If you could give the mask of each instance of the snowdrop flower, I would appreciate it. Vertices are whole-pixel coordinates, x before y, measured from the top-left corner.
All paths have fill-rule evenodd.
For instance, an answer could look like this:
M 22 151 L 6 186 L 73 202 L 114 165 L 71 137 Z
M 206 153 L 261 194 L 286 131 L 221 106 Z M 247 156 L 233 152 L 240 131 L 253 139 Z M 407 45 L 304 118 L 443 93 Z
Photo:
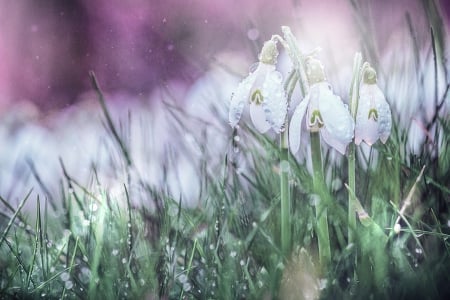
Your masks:
M 282 132 L 287 112 L 287 100 L 285 92 L 282 85 L 282 76 L 280 72 L 276 71 L 276 62 L 278 54 L 277 46 L 275 40 L 269 40 L 263 46 L 256 69 L 247 76 L 239 85 L 231 100 L 229 114 L 229 123 L 233 128 L 237 125 L 241 117 L 245 104 L 249 102 L 251 120 L 258 131 L 264 133 L 271 128 L 277 133 Z
M 355 139 L 355 144 L 358 145 L 363 141 L 367 143 L 370 146 L 376 142 L 379 138 L 384 144 L 386 142 L 390 134 L 392 122 L 391 119 L 391 111 L 389 105 L 386 101 L 383 93 L 377 85 L 377 79 L 376 72 L 372 67 L 367 67 L 363 74 L 363 80 L 360 89 L 356 120 Z
M 302 122 L 306 114 L 306 128 L 313 133 L 319 131 L 323 140 L 342 154 L 345 154 L 346 147 L 351 141 L 353 137 L 354 127 L 354 122 L 347 108 L 344 104 L 339 96 L 333 94 L 331 87 L 326 80 L 322 64 L 319 60 L 312 58 L 307 58 L 306 63 L 306 74 L 310 85 L 310 89 L 304 99 L 299 104 L 295 110 L 290 123 L 289 132 L 289 142 L 291 150 L 294 154 L 298 151 L 300 144 Z

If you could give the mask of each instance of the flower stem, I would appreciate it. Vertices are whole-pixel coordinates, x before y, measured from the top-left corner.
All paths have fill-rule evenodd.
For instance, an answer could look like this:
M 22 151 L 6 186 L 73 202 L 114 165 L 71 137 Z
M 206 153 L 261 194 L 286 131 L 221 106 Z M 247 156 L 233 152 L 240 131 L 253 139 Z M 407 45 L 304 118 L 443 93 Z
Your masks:
M 362 58 L 361 53 L 356 53 L 354 59 L 352 84 L 350 90 L 350 108 L 352 117 L 356 122 L 356 117 L 358 104 L 359 92 L 359 85 L 361 78 L 361 70 Z M 356 203 L 355 194 L 349 193 L 348 204 L 348 244 L 353 243 L 354 239 L 354 232 L 356 229 Z M 356 193 L 355 166 L 355 152 L 356 148 L 354 140 L 349 144 L 348 161 L 348 174 L 349 186 L 350 190 Z
M 355 198 L 354 194 L 350 193 L 349 192 L 348 209 L 348 244 L 353 243 L 354 239 L 354 232 L 356 228 L 356 215 Z M 348 161 L 348 174 L 349 186 L 350 190 L 355 191 L 355 185 L 356 187 L 355 178 L 355 146 L 354 142 L 349 144 Z
M 291 202 L 289 190 L 289 157 L 288 134 L 288 122 L 286 117 L 284 129 L 280 136 L 280 187 L 281 209 L 281 244 L 282 252 L 285 257 L 289 255 L 291 248 Z M 298 77 L 294 69 L 289 75 L 285 83 L 284 89 L 287 93 L 287 98 L 289 104 L 296 84 L 297 78 Z
M 318 238 L 319 256 L 322 269 L 325 271 L 331 262 L 331 254 L 329 234 L 328 226 L 327 213 L 326 191 L 326 188 L 323 175 L 320 137 L 318 132 L 311 132 L 310 136 L 311 138 L 311 152 L 313 171 L 313 179 L 314 193 L 318 196 L 318 200 L 316 204 L 316 218 L 317 222 L 316 233 Z
M 281 240 L 282 252 L 285 257 L 289 254 L 291 246 L 291 232 L 290 228 L 291 224 L 291 218 L 290 214 L 291 210 L 291 206 L 289 190 L 289 178 L 288 174 L 289 170 L 289 165 L 288 158 L 289 152 L 287 142 L 288 138 L 287 129 L 280 135 L 280 172 L 281 204 Z

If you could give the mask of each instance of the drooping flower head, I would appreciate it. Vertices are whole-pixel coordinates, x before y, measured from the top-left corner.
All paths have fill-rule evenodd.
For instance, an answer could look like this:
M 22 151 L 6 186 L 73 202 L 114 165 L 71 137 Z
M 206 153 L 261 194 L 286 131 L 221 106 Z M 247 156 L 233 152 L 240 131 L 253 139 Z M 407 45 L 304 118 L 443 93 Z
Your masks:
M 358 105 L 356 119 L 355 140 L 355 144 L 358 145 L 363 141 L 370 146 L 380 139 L 382 143 L 386 142 L 390 134 L 392 124 L 391 117 L 391 111 L 389 105 L 386 100 L 383 93 L 377 85 L 377 78 L 376 71 L 371 67 L 369 66 L 364 69 L 363 78 L 360 88 Z
M 289 132 L 289 142 L 291 150 L 294 154 L 298 151 L 300 144 L 302 122 L 306 114 L 306 127 L 308 131 L 315 132 L 319 131 L 324 141 L 329 145 L 344 155 L 347 146 L 351 141 L 353 137 L 354 127 L 354 122 L 347 108 L 344 104 L 339 96 L 333 94 L 330 84 L 326 80 L 323 66 L 319 60 L 312 58 L 307 58 L 305 62 L 306 73 L 310 87 L 309 91 L 305 97 L 299 104 L 295 110 L 290 123 Z
M 246 103 L 249 103 L 250 114 L 252 122 L 258 131 L 262 133 L 266 132 L 271 128 L 278 133 L 282 131 L 286 116 L 288 103 L 282 83 L 282 76 L 280 72 L 276 71 L 276 65 L 278 54 L 276 41 L 272 39 L 265 43 L 259 57 L 259 62 L 255 70 L 248 75 L 239 85 L 231 100 L 229 112 L 229 122 L 232 127 L 235 127 L 239 121 Z

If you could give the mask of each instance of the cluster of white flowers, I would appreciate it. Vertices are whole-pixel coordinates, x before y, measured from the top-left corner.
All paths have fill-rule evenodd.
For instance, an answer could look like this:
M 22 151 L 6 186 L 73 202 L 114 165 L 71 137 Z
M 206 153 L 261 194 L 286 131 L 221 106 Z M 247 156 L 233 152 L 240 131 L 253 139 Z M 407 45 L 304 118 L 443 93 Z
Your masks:
M 353 141 L 358 145 L 363 141 L 369 145 L 374 144 L 379 138 L 384 144 L 389 136 L 391 129 L 391 111 L 383 93 L 377 85 L 376 71 L 367 64 L 362 71 L 362 79 L 359 85 L 360 92 L 358 102 L 356 120 L 352 116 L 348 108 L 343 102 L 340 97 L 334 94 L 331 86 L 327 81 L 322 63 L 312 56 L 304 56 L 298 53 L 293 57 L 301 57 L 303 63 L 293 62 L 294 66 L 303 65 L 308 85 L 305 96 L 295 109 L 289 124 L 289 145 L 292 153 L 296 153 L 299 148 L 304 124 L 307 130 L 311 132 L 319 132 L 324 142 L 344 155 L 348 144 Z M 259 56 L 259 62 L 255 70 L 248 75 L 240 84 L 232 96 L 229 111 L 229 122 L 232 127 L 237 126 L 247 102 L 249 106 L 250 116 L 255 128 L 263 134 L 271 128 L 278 134 L 286 129 L 289 102 L 286 95 L 287 91 L 283 90 L 283 79 L 281 73 L 276 70 L 276 66 L 278 54 L 277 40 L 283 45 L 290 54 L 298 49 L 289 49 L 289 45 L 279 36 L 275 36 L 265 43 Z

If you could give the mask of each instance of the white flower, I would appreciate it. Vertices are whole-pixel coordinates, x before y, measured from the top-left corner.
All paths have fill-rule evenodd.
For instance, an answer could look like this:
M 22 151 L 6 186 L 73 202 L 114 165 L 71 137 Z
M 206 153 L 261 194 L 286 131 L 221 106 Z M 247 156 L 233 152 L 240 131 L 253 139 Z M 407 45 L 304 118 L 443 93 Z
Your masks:
M 291 151 L 295 154 L 299 149 L 302 130 L 302 121 L 306 115 L 306 126 L 309 131 L 319 131 L 324 141 L 342 154 L 345 154 L 346 147 L 352 141 L 354 130 L 354 122 L 347 108 L 344 104 L 339 96 L 333 94 L 331 87 L 328 82 L 326 82 L 321 63 L 317 60 L 313 59 L 308 59 L 306 66 L 306 71 L 308 76 L 308 80 L 311 84 L 309 92 L 296 108 L 292 117 L 289 128 L 289 143 Z
M 380 139 L 382 143 L 386 142 L 390 134 L 392 124 L 391 115 L 391 111 L 389 105 L 386 101 L 383 93 L 377 85 L 376 82 L 376 73 L 370 66 L 364 73 L 363 83 L 362 83 L 360 88 L 359 99 L 356 119 L 355 140 L 355 144 L 358 145 L 363 141 L 370 146 Z
M 277 71 L 275 66 L 278 53 L 275 41 L 271 40 L 265 43 L 259 58 L 260 61 L 255 70 L 248 75 L 239 85 L 231 100 L 229 114 L 229 121 L 231 126 L 234 127 L 238 124 L 245 105 L 248 101 L 250 105 L 250 114 L 253 124 L 259 132 L 263 133 L 271 128 L 278 133 L 282 131 L 287 111 L 287 100 L 285 92 L 282 85 L 282 77 L 281 73 Z

